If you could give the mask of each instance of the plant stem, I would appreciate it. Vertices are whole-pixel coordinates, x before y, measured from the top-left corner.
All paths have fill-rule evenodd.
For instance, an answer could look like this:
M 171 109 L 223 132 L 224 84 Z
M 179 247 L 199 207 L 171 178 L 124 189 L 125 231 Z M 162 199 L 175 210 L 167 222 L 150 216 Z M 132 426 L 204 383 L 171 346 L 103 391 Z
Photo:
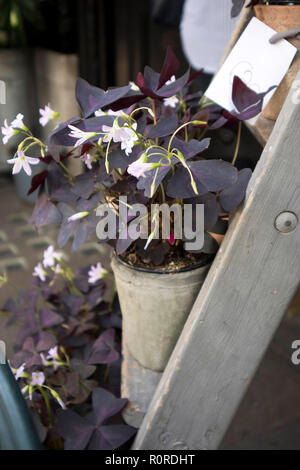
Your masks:
M 41 387 L 39 387 L 39 389 L 44 399 L 48 413 L 49 417 L 50 426 L 54 425 L 53 424 L 53 416 L 49 399 L 47 392 Z
M 184 128 L 185 132 L 185 141 L 187 144 L 188 140 L 188 136 L 187 127 Z
M 162 196 L 162 200 L 164 204 L 166 200 L 164 188 L 162 183 L 160 183 L 160 187 Z
M 237 137 L 236 146 L 234 154 L 232 161 L 232 165 L 235 165 L 235 163 L 237 159 L 238 154 L 240 146 L 241 134 L 242 125 L 242 121 L 239 121 L 238 128 L 238 132 Z
M 110 369 L 110 364 L 107 364 L 104 375 L 104 382 L 108 382 L 107 381 L 109 375 Z
M 203 129 L 198 138 L 199 141 L 203 138 L 207 131 L 209 127 L 208 126 L 207 124 Z
M 157 122 L 156 117 L 156 108 L 155 101 L 156 100 L 152 99 L 152 106 L 153 114 L 154 124 L 158 123 Z
M 105 156 L 105 166 L 107 174 L 109 174 L 109 160 L 108 162 L 109 148 L 111 143 L 113 139 L 111 138 L 108 143 L 107 146 Z
M 74 179 L 74 176 L 66 166 L 67 165 L 63 165 L 65 164 L 61 162 L 63 161 L 59 161 L 59 164 L 64 170 L 71 179 Z
M 154 125 L 158 124 L 157 123 L 156 114 L 156 110 L 155 99 L 152 99 L 152 105 L 153 115 Z M 155 140 L 156 145 L 158 145 L 159 140 L 158 139 L 157 137 Z
M 169 141 L 168 148 L 168 153 L 170 153 L 170 150 L 172 142 L 177 133 L 181 131 L 182 129 L 191 124 L 195 124 L 199 125 L 200 124 L 207 125 L 207 122 L 201 121 L 190 121 L 185 123 L 179 127 L 177 129 L 172 135 Z

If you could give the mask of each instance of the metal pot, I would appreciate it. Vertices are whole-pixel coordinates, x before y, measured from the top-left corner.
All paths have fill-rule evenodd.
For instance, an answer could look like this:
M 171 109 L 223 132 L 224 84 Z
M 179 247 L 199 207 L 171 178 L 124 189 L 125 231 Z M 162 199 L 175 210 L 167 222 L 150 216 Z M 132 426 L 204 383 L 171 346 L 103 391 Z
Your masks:
M 153 371 L 163 371 L 173 350 L 210 267 L 211 257 L 209 257 L 197 265 L 182 271 L 165 273 L 131 267 L 114 254 L 111 265 L 115 276 L 123 319 L 123 340 L 135 360 L 144 367 Z

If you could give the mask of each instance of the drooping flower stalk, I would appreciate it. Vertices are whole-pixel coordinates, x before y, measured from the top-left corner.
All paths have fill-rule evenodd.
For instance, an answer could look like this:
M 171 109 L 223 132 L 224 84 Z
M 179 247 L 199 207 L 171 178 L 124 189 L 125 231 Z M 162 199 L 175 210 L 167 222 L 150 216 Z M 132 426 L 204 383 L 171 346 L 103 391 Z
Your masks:
M 241 136 L 242 125 L 242 121 L 239 121 L 238 124 L 238 131 L 236 145 L 234 155 L 232 161 L 232 165 L 234 166 L 236 162 L 237 159 L 240 146 Z

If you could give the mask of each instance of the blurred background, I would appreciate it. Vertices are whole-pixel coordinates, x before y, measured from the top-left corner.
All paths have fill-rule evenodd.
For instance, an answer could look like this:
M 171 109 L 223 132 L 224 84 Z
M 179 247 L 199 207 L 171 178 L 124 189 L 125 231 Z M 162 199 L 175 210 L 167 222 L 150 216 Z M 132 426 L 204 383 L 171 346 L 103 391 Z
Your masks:
M 190 66 L 195 69 L 204 66 L 204 73 L 197 85 L 204 90 L 217 66 L 235 23 L 230 17 L 231 0 L 81 0 L 0 0 L 0 78 L 4 83 L 6 100 L 0 103 L 0 126 L 6 118 L 9 123 L 19 113 L 24 114 L 24 121 L 36 136 L 45 137 L 51 129 L 51 124 L 45 129 L 38 124 L 39 109 L 50 103 L 51 108 L 59 112 L 63 121 L 79 114 L 75 98 L 75 82 L 79 75 L 93 84 L 105 89 L 109 86 L 124 85 L 133 80 L 146 64 L 159 71 L 162 65 L 167 46 L 171 45 L 180 61 L 182 73 Z M 300 449 L 300 406 L 297 401 L 300 384 L 300 368 L 291 364 L 291 343 L 300 337 L 300 296 L 298 293 L 277 332 L 228 432 L 222 447 L 228 449 Z M 13 284 L 24 288 L 30 285 L 33 268 L 41 259 L 43 251 L 51 244 L 55 245 L 57 235 L 55 227 L 37 231 L 29 222 L 35 196 L 26 197 L 29 186 L 29 177 L 21 173 L 12 178 L 11 168 L 5 161 L 14 154 L 18 141 L 11 139 L 6 147 L 0 142 L 0 272 L 6 270 Z M 64 255 L 74 268 L 96 263 L 101 256 L 109 267 L 107 251 L 92 238 L 76 253 L 71 253 L 69 246 L 64 248 Z M 231 158 L 234 151 L 236 135 L 229 129 L 220 129 L 215 135 L 211 151 L 218 158 Z M 241 165 L 254 167 L 261 153 L 261 147 L 244 127 L 240 153 Z M 7 341 L 10 351 L 14 340 L 15 330 L 5 327 L 6 320 L 0 318 L 0 338 Z M 6 286 L 0 290 L 0 308 L 14 289 Z M 83 170 L 79 159 L 71 170 L 78 173 Z

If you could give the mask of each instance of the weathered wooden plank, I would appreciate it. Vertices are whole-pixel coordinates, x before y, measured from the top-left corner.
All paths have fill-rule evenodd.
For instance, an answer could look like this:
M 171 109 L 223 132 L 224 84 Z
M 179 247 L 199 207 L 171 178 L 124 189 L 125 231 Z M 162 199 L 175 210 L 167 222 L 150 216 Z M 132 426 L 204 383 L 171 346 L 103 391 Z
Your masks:
M 271 134 L 275 124 L 275 120 L 268 119 L 262 115 L 262 112 L 258 117 L 254 125 L 249 123 L 250 122 L 245 121 L 245 124 L 260 144 L 264 147 L 269 138 Z
M 291 90 L 249 185 L 243 210 L 236 214 L 192 311 L 161 380 L 134 445 L 134 449 L 214 449 L 218 447 L 274 333 L 299 284 L 300 274 L 300 228 L 298 223 L 293 231 L 281 234 L 275 227 L 275 221 L 281 212 L 290 211 L 300 220 L 300 171 L 299 158 L 300 136 L 299 130 L 300 116 L 300 106 L 291 99 L 295 91 Z

